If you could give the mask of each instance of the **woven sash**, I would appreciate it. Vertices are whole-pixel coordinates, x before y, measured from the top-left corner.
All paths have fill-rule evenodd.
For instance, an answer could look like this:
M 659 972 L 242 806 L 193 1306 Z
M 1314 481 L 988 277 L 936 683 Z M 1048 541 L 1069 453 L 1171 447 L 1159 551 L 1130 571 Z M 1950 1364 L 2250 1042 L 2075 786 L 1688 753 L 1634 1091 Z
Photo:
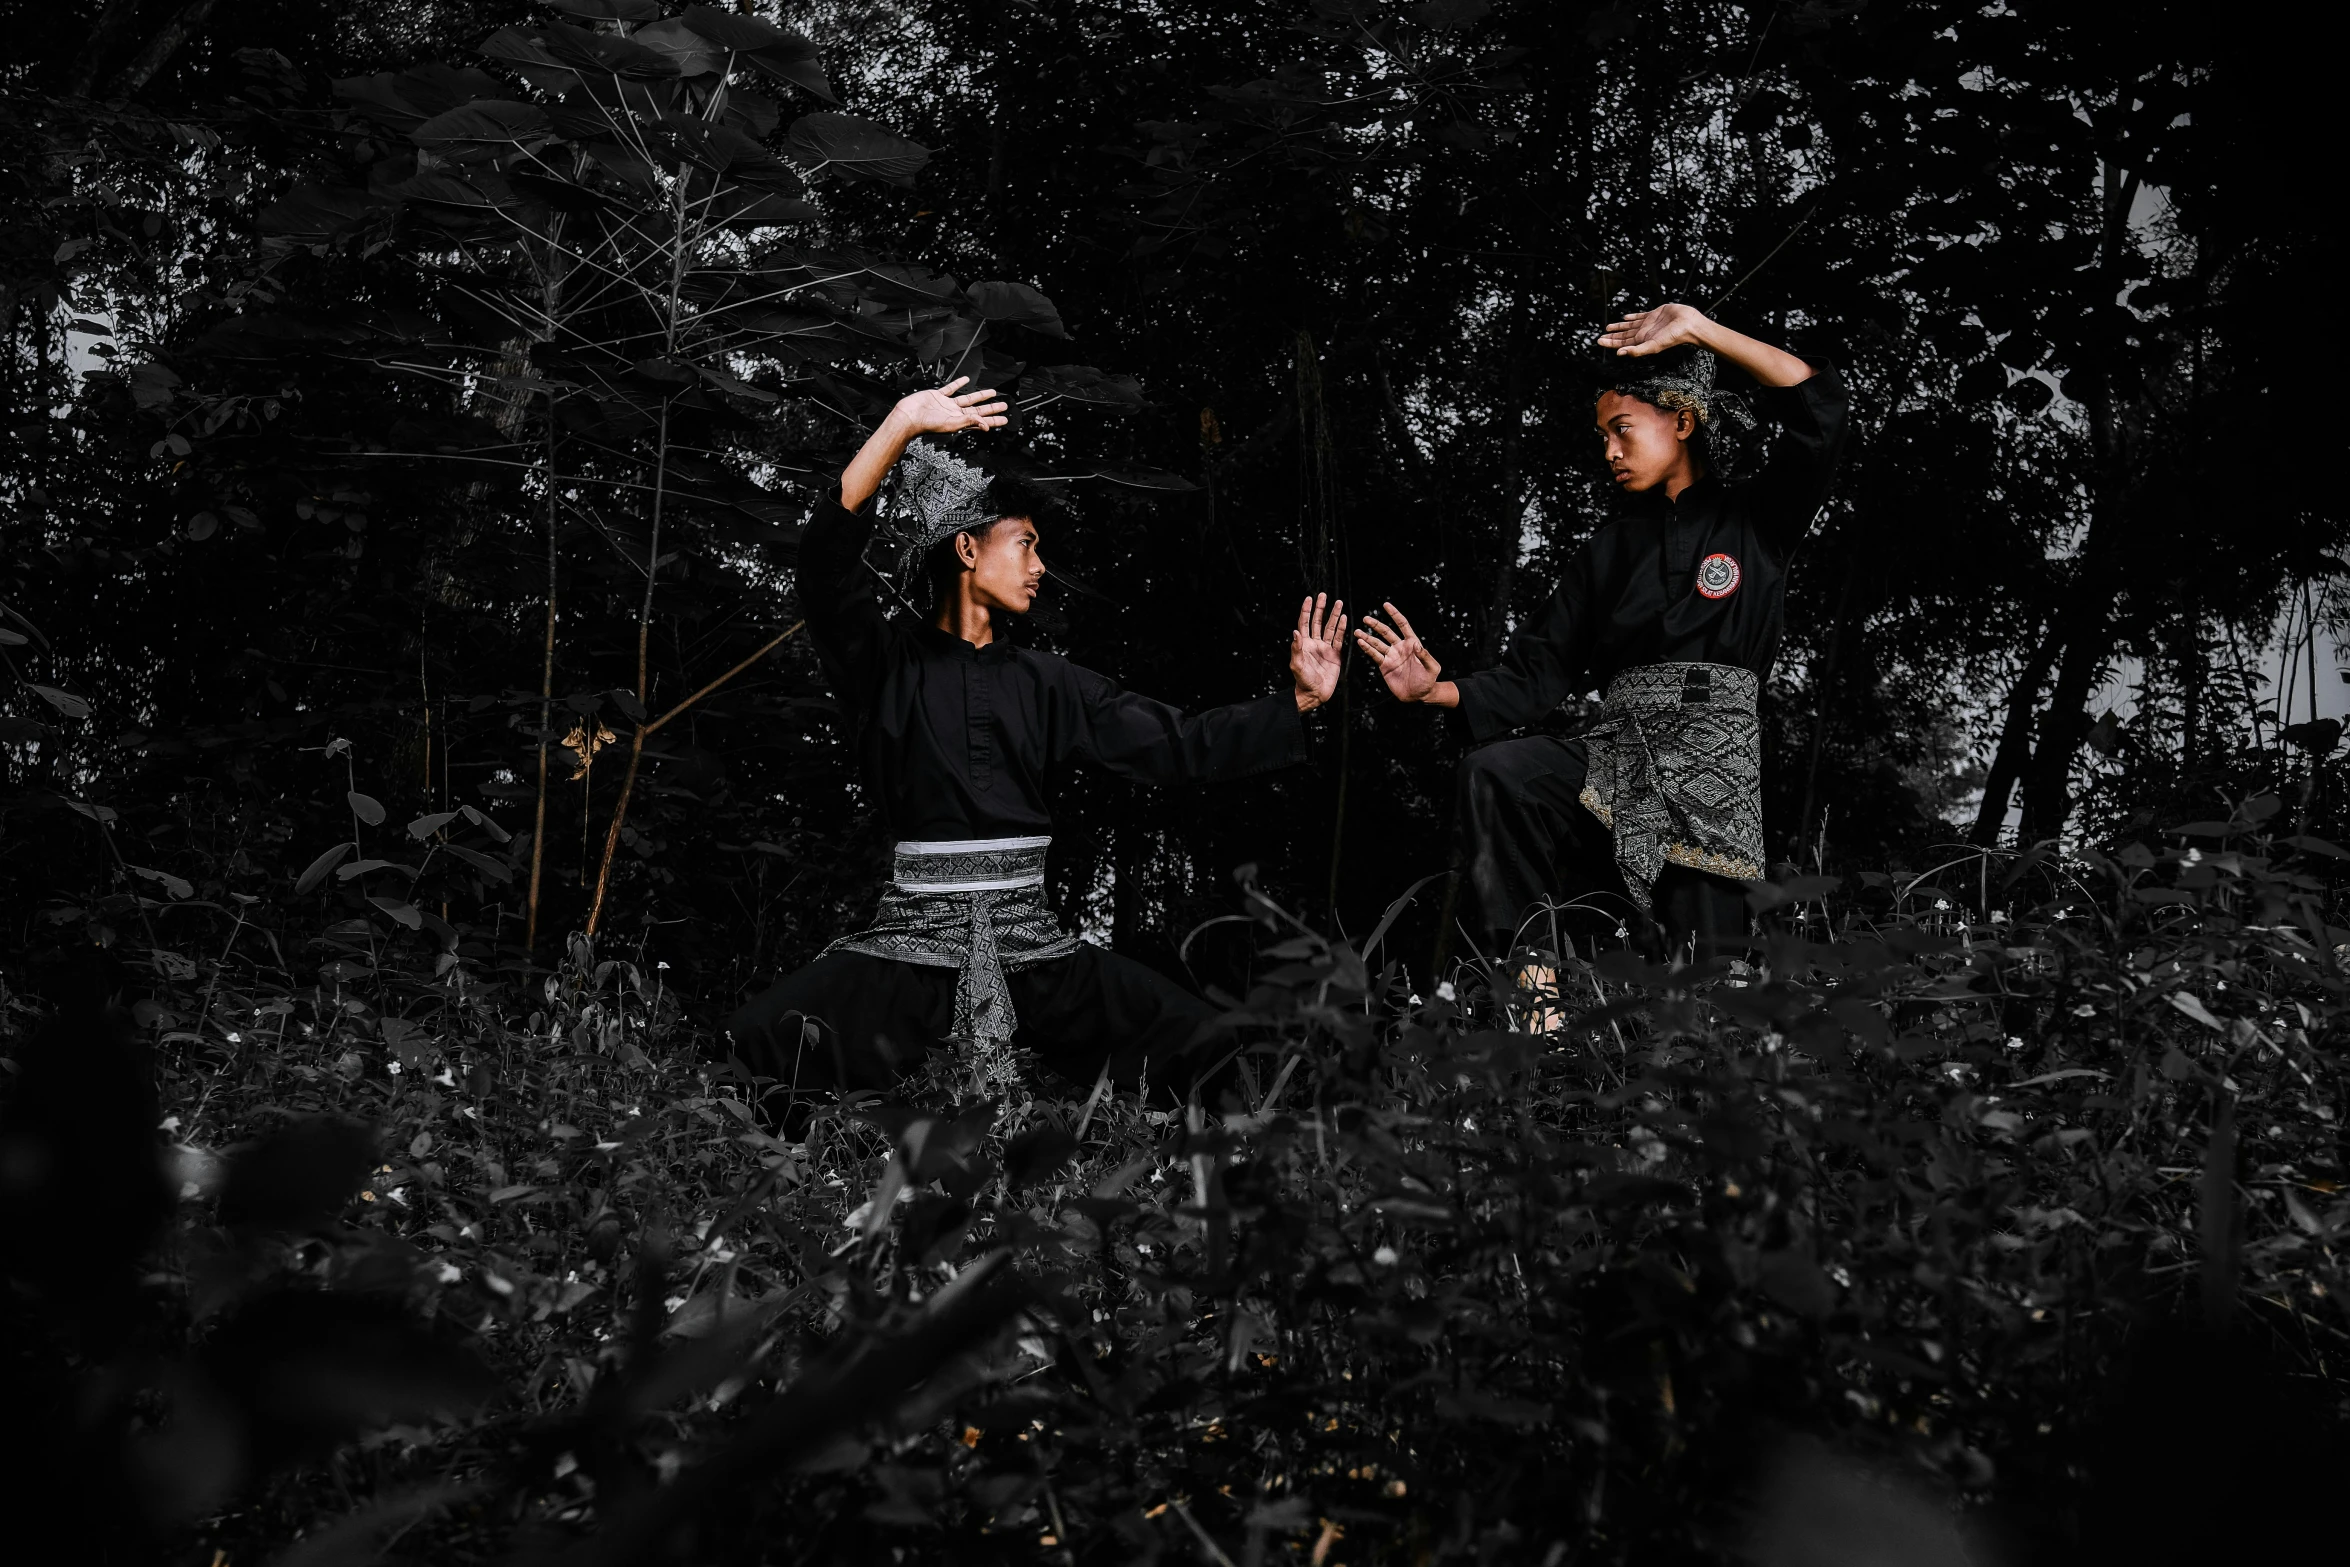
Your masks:
M 1020 838 L 937 842 L 901 841 L 895 845 L 892 881 L 883 893 L 873 923 L 864 930 L 834 942 L 826 951 L 850 951 L 897 961 L 958 969 L 954 1019 L 950 1032 L 1009 1069 L 1009 1044 L 1018 1025 L 1006 971 L 1073 953 L 1077 938 L 1062 931 L 1045 900 L 1045 859 L 1049 836 Z
M 1600 724 L 1584 736 L 1590 764 L 1581 803 L 1612 829 L 1619 864 L 1629 891 L 1644 914 L 1652 912 L 1654 883 L 1666 864 L 1678 864 L 1738 880 L 1759 880 L 1765 872 L 1760 799 L 1760 734 L 1756 708 L 1759 681 L 1749 669 L 1706 663 L 1667 663 L 1624 670 L 1608 685 Z

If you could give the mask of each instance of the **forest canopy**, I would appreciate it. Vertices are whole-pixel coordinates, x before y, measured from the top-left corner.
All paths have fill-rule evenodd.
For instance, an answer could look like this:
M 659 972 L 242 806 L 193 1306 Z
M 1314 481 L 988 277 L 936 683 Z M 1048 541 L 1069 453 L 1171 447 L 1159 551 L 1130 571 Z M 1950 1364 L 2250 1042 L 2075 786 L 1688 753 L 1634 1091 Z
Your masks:
M 1679 297 L 1837 363 L 1856 390 L 1861 437 L 1793 580 L 1788 640 L 1766 708 L 1773 857 L 1814 871 L 2114 826 L 2301 769 L 2340 564 L 2341 506 L 2319 476 L 2331 426 L 2278 437 L 2296 458 L 2243 462 L 2236 432 L 2295 395 L 2314 350 L 2274 326 L 2280 302 L 2321 298 L 2329 230 L 2254 174 L 2293 104 L 2180 8 L 2143 8 L 2120 26 L 2040 8 L 1826 5 L 818 8 L 792 33 L 742 12 L 604 7 L 165 10 L 128 3 L 27 14 L 9 96 L 9 337 L 13 812 L 106 807 L 143 841 L 278 883 L 364 833 L 346 793 L 415 815 L 475 808 L 524 838 L 516 887 L 457 857 L 437 868 L 467 921 L 649 933 L 715 997 L 814 950 L 862 894 L 877 861 L 787 588 L 795 530 L 864 425 L 901 389 L 972 371 L 1015 397 L 1014 449 L 1072 502 L 1038 636 L 1077 659 L 1194 706 L 1252 694 L 1300 589 L 1400 603 L 1459 669 L 1491 661 L 1605 512 L 1582 406 L 1590 334 L 1622 308 Z M 1363 929 L 1397 888 L 1444 864 L 1451 736 L 1379 702 L 1358 673 L 1308 775 L 1169 799 L 1071 779 L 1053 876 L 1090 931 L 1140 952 L 1226 908 L 1235 864 Z M 87 830 L 43 834 L 9 869 L 19 902 L 113 880 L 109 851 Z

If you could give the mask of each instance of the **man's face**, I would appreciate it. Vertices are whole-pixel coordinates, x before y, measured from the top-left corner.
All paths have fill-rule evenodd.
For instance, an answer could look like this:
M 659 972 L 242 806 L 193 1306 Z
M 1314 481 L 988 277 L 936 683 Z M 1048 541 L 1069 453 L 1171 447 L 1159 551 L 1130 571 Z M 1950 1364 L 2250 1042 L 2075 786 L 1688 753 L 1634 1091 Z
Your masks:
M 971 569 L 970 585 L 974 599 L 986 608 L 1024 615 L 1033 602 L 1046 569 L 1038 549 L 1040 534 L 1031 519 L 1014 517 L 1002 520 L 981 537 L 963 536 L 968 542 L 958 541 L 958 551 Z
M 1639 399 L 1611 391 L 1598 398 L 1595 422 L 1604 444 L 1605 460 L 1617 485 L 1625 491 L 1638 492 L 1654 488 L 1683 467 L 1688 460 L 1686 443 L 1695 421 L 1689 413 L 1663 410 Z

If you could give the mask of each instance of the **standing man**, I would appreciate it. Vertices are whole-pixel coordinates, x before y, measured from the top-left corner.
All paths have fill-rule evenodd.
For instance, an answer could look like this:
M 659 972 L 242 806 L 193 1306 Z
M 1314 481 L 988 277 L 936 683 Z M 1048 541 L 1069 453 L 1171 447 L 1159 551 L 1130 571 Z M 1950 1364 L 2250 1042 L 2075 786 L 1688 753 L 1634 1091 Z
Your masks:
M 1101 1073 L 1183 1094 L 1227 1054 L 1212 1008 L 1151 969 L 1066 934 L 1044 898 L 1048 778 L 1066 762 L 1085 762 L 1126 779 L 1163 784 L 1237 779 L 1304 760 L 1302 717 L 1334 692 L 1344 645 L 1344 605 L 1310 597 L 1301 607 L 1290 650 L 1289 690 L 1191 716 L 1009 637 L 1012 619 L 1028 612 L 1042 579 L 1039 495 L 1009 478 L 992 476 L 915 437 L 1002 427 L 1006 405 L 957 381 L 901 399 L 843 472 L 838 500 L 822 501 L 801 542 L 796 580 L 803 612 L 885 825 L 895 841 L 893 874 L 873 922 L 738 1011 L 725 1028 L 736 1059 L 795 1092 L 888 1087 L 928 1051 L 952 1045 L 968 1053 L 974 1089 L 998 1093 L 1018 1081 L 1015 1047 L 1082 1086 Z M 886 613 L 864 557 L 876 527 L 863 508 L 903 457 L 899 506 L 911 514 L 899 566 L 928 612 L 922 617 Z
M 1455 709 L 1470 738 L 1483 743 L 1460 764 L 1456 815 L 1472 931 L 1496 960 L 1514 950 L 1528 909 L 1546 901 L 1569 927 L 1609 929 L 1623 920 L 1702 956 L 1743 943 L 1747 928 L 1742 884 L 1764 876 L 1757 695 L 1782 638 L 1786 565 L 1822 502 L 1848 427 L 1845 391 L 1836 372 L 1727 328 L 1687 305 L 1667 304 L 1612 323 L 1597 342 L 1615 353 L 1598 380 L 1594 424 L 1625 506 L 1570 559 L 1559 587 L 1539 618 L 1515 636 L 1498 668 L 1449 680 L 1399 611 L 1366 617 L 1358 641 L 1398 700 Z M 1782 431 L 1759 474 L 1728 484 L 1716 472 L 1727 425 L 1753 425 L 1740 399 L 1715 388 L 1717 355 L 1751 374 Z M 1606 693 L 1601 722 L 1580 737 L 1500 739 L 1595 686 Z

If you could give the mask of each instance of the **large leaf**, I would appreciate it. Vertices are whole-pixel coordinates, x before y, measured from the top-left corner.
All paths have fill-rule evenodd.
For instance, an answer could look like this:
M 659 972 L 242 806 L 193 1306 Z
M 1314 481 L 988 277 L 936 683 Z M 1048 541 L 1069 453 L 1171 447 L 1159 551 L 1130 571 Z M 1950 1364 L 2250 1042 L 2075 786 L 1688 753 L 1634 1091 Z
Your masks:
M 1028 327 L 1057 338 L 1066 337 L 1065 327 L 1054 303 L 1040 291 L 1025 284 L 1001 281 L 983 281 L 972 284 L 967 291 L 972 303 L 985 319 Z
M 870 122 L 844 113 L 827 111 L 805 116 L 793 124 L 786 139 L 794 155 L 811 174 L 831 169 L 847 175 L 909 185 L 913 175 L 928 161 L 929 151 Z
M 926 364 L 958 362 L 969 352 L 985 325 L 977 318 L 952 312 L 938 312 L 934 318 L 922 322 L 914 332 L 912 348 L 915 357 Z
M 439 172 L 421 174 L 387 189 L 407 200 L 463 210 L 476 218 L 492 211 L 520 212 L 533 217 L 539 202 L 521 193 L 504 177 L 486 168 L 473 171 L 463 178 Z
M 503 89 L 500 81 L 478 70 L 435 63 L 400 72 L 342 79 L 334 82 L 334 93 L 372 119 L 403 132 L 434 116 L 477 99 L 496 98 Z
M 681 19 L 668 18 L 639 29 L 631 35 L 631 42 L 660 54 L 671 61 L 679 76 L 688 78 L 717 74 L 725 68 L 727 51 L 693 30 Z
M 320 884 L 358 845 L 347 841 L 337 844 L 314 859 L 296 880 L 294 890 L 296 897 L 305 894 Z
M 639 23 L 651 22 L 660 16 L 660 7 L 656 0 L 540 0 L 545 4 L 564 13 L 593 20 L 606 20 Z
M 816 46 L 805 37 L 784 31 L 761 18 L 725 10 L 709 5 L 690 5 L 681 18 L 695 33 L 725 48 L 739 52 L 760 69 L 828 104 L 838 100 L 822 71 Z
M 562 91 L 578 80 L 576 73 L 564 66 L 537 30 L 509 27 L 492 34 L 477 47 L 481 55 L 516 68 L 536 86 L 549 91 Z
M 91 712 L 91 706 L 85 699 L 60 689 L 30 682 L 25 682 L 29 689 L 65 716 L 71 718 L 87 718 Z
M 656 134 L 646 140 L 712 172 L 730 174 L 740 180 L 797 189 L 800 180 L 761 145 L 737 129 L 685 114 L 665 115 Z
M 592 32 L 562 24 L 534 30 L 533 35 L 557 64 L 582 72 L 641 78 L 675 77 L 676 67 L 666 55 L 614 35 Z
M 411 140 L 421 147 L 446 150 L 479 148 L 490 151 L 508 148 L 522 148 L 544 141 L 553 134 L 553 125 L 546 111 L 536 104 L 506 100 L 490 100 L 466 104 L 433 117 L 411 132 Z
M 1140 384 L 1131 376 L 1109 375 L 1094 367 L 1081 365 L 1044 366 L 1030 373 L 1021 390 L 1030 407 L 1062 399 L 1104 406 L 1138 408 L 1146 402 Z

